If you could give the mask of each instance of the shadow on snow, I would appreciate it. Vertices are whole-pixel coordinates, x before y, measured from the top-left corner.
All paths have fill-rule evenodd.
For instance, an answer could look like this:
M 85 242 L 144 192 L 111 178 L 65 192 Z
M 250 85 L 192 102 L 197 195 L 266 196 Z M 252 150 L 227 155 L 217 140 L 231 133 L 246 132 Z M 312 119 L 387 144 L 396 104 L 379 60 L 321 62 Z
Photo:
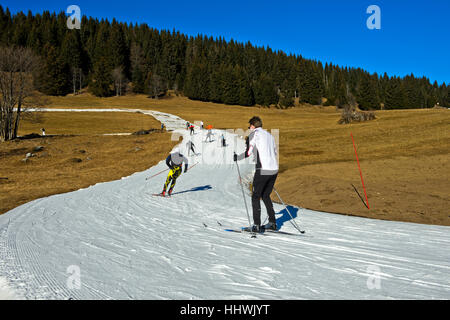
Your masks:
M 282 216 L 277 218 L 276 221 L 278 229 L 279 230 L 281 229 L 284 224 L 284 223 L 296 218 L 298 215 L 299 208 L 288 205 L 287 208 L 284 209 L 276 214 L 276 216 L 282 214 Z M 289 211 L 289 212 L 287 211 L 288 209 Z M 292 214 L 292 218 L 291 216 Z
M 177 192 L 172 193 L 172 195 L 187 193 L 189 192 L 204 191 L 212 189 L 211 185 L 207 185 L 203 186 L 192 188 L 188 190 Z

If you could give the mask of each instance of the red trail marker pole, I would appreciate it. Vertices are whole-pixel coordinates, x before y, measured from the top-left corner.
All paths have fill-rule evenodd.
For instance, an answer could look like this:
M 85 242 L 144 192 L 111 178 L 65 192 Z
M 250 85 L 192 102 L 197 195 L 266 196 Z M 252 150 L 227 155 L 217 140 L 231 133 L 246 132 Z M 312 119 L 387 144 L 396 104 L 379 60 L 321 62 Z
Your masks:
M 352 133 L 350 134 L 352 139 L 355 153 L 359 170 L 362 183 L 362 184 L 364 191 L 365 196 L 367 205 L 367 207 L 370 211 L 370 205 L 369 207 L 368 199 L 364 183 L 362 173 L 360 166 L 359 159 L 357 153 L 356 147 Z

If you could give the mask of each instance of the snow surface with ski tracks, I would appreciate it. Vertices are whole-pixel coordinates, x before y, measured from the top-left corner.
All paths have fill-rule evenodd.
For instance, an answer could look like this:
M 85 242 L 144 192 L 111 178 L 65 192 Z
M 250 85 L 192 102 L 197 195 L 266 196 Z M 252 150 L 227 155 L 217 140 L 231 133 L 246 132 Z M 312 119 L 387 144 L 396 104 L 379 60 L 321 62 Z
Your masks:
M 169 114 L 143 110 L 139 112 L 153 116 L 183 138 L 179 146 L 185 151 L 187 140 L 192 139 L 199 155 L 189 157 L 191 169 L 181 175 L 171 198 L 156 197 L 151 194 L 160 192 L 168 171 L 145 180 L 167 168 L 164 160 L 152 168 L 115 181 L 97 184 L 88 188 L 36 200 L 16 208 L 0 216 L 0 298 L 51 299 L 450 299 L 450 228 L 446 227 L 376 220 L 317 212 L 297 207 L 288 207 L 295 220 L 306 233 L 301 235 L 266 234 L 251 238 L 250 234 L 227 232 L 228 228 L 238 229 L 248 224 L 236 166 L 232 161 L 233 151 L 243 152 L 246 143 L 238 136 L 224 131 L 214 130 L 214 141 L 205 143 L 206 131 L 197 130 L 192 137 L 185 128 L 185 120 Z M 289 215 L 282 205 L 275 204 L 277 221 L 282 231 L 298 233 L 291 223 Z M 251 163 L 239 162 L 243 180 L 250 181 L 255 167 Z M 226 135 L 228 146 L 222 147 L 220 141 L 221 134 Z M 250 192 L 245 188 L 247 203 L 251 212 Z M 263 219 L 267 216 L 262 204 Z M 74 274 L 80 282 L 73 281 Z

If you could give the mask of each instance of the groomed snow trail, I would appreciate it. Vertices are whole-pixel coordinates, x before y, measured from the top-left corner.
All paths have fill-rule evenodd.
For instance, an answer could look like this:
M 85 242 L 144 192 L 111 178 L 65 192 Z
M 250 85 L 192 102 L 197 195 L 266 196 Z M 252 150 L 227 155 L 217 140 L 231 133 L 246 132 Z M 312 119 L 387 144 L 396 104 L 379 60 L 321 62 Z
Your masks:
M 197 130 L 193 137 L 185 129 L 185 121 L 178 117 L 154 111 L 132 110 L 152 115 L 165 124 L 167 129 L 184 136 L 180 147 L 185 150 L 186 142 L 192 139 L 200 155 L 189 157 L 191 169 L 181 175 L 171 198 L 151 196 L 161 191 L 167 171 L 146 181 L 145 179 L 167 168 L 164 161 L 149 169 L 114 182 L 101 183 L 82 190 L 35 200 L 0 216 L 0 281 L 0 285 L 15 289 L 5 297 L 33 299 L 330 299 L 450 299 L 450 227 L 383 221 L 329 214 L 290 207 L 298 223 L 307 233 L 302 236 L 270 234 L 253 239 L 247 234 L 225 232 L 225 228 L 239 228 L 248 224 L 236 167 L 232 160 L 233 151 L 243 152 L 245 142 L 231 134 L 214 129 L 214 142 L 205 142 L 206 131 Z M 274 204 L 281 230 L 296 233 L 283 206 Z M 254 165 L 241 162 L 240 171 L 247 180 L 252 177 Z M 228 147 L 220 147 L 221 133 L 226 135 Z M 251 211 L 249 192 L 245 191 L 247 202 Z M 80 279 L 80 289 L 75 285 L 74 279 Z

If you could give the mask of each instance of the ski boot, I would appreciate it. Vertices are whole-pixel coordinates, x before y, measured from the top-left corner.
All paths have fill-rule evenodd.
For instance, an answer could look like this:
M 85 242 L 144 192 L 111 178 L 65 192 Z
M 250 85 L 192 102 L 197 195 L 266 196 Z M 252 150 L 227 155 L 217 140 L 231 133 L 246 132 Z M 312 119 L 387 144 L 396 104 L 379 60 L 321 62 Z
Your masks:
M 265 225 L 263 227 L 264 230 L 271 230 L 276 231 L 277 229 L 276 221 L 274 224 L 274 222 L 270 222 Z

